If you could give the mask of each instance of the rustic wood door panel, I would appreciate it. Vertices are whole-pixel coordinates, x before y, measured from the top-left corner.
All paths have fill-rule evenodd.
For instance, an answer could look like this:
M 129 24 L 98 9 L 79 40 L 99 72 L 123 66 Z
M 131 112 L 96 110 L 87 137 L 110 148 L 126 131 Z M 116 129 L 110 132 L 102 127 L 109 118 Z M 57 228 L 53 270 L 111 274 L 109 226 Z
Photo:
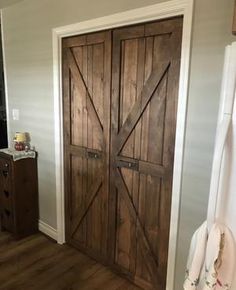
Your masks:
M 109 142 L 110 94 L 111 56 L 111 32 L 102 32 L 99 33 L 69 38 L 63 40 L 63 68 L 64 112 L 64 132 L 66 179 L 66 240 L 70 243 L 103 260 L 107 260 L 108 220 L 109 166 Z
M 110 221 L 114 226 L 110 225 L 114 238 L 110 240 L 113 245 L 114 262 L 116 267 L 137 283 L 146 288 L 165 289 L 167 263 L 172 183 L 177 104 L 182 26 L 182 18 L 114 30 L 113 34 L 112 101 L 112 115 L 111 182 L 111 193 L 116 196 L 111 202 L 111 210 L 116 212 L 114 219 Z
M 165 289 L 166 280 L 171 200 L 178 89 L 181 49 L 182 17 L 166 20 L 63 39 L 63 70 L 65 173 L 66 207 L 66 241 L 103 262 L 107 263 L 136 283 L 146 289 Z

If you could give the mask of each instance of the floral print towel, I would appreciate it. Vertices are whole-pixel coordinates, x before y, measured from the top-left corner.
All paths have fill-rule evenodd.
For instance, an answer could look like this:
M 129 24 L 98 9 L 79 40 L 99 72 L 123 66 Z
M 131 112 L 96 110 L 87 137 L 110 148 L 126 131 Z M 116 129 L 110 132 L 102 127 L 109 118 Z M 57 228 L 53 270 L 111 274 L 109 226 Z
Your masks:
M 187 265 L 186 276 L 184 284 L 184 290 L 196 290 L 200 288 L 198 288 L 201 274 L 204 263 L 206 251 L 207 241 L 207 224 L 205 221 L 197 230 L 194 234 L 191 243 L 189 255 Z
M 226 226 L 216 223 L 215 223 L 212 228 L 209 235 L 207 246 L 205 263 L 204 267 L 205 271 L 203 279 L 203 290 L 207 290 L 211 289 L 218 290 L 227 290 L 231 289 L 232 280 L 233 280 L 235 272 L 235 261 L 236 255 L 234 238 L 230 230 Z
M 234 277 L 235 270 L 236 254 L 234 237 L 231 232 L 226 226 L 215 223 L 210 232 L 207 238 L 207 227 L 205 222 L 197 231 L 194 235 L 192 240 L 186 274 L 186 278 L 184 284 L 184 290 L 230 290 L 232 281 Z M 204 258 L 202 258 L 203 253 L 205 253 Z M 199 265 L 202 260 L 202 264 L 200 267 Z

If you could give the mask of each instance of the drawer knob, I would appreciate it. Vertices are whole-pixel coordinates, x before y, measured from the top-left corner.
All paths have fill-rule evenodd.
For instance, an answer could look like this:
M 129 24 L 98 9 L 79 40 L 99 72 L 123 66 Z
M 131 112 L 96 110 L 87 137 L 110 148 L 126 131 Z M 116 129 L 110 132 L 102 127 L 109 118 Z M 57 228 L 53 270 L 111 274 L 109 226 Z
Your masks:
M 3 165 L 7 168 L 10 166 L 8 165 L 10 164 L 6 163 Z
M 4 194 L 6 197 L 7 199 L 9 196 L 9 192 L 5 190 L 4 189 Z
M 4 211 L 6 216 L 9 217 L 11 214 L 9 210 L 5 209 Z
M 7 170 L 3 170 L 2 173 L 4 177 L 7 177 L 8 175 L 8 171 Z

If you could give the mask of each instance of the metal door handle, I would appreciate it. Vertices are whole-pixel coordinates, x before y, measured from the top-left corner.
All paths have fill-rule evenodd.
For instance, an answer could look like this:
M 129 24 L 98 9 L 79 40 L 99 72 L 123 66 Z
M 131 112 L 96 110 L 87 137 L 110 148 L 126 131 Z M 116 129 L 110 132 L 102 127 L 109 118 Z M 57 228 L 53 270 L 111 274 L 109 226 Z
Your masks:
M 88 158 L 95 159 L 100 159 L 101 157 L 102 156 L 98 153 L 90 151 L 87 151 L 87 154 Z
M 138 171 L 139 169 L 139 164 L 138 160 L 129 160 L 121 158 L 120 157 L 117 161 L 117 167 L 123 167 Z

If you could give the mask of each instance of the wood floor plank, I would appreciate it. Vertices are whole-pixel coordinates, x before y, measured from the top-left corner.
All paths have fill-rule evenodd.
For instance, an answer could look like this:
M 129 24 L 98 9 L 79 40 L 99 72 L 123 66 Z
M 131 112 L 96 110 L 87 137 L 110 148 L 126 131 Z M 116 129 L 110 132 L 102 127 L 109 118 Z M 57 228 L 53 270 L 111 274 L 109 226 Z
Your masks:
M 44 242 L 44 243 L 46 242 L 45 237 L 41 236 L 39 237 L 36 238 L 38 239 L 29 240 L 28 242 L 21 245 L 13 246 L 7 250 L 6 250 L 3 252 L 1 252 L 0 259 L 0 267 L 2 263 L 6 263 L 10 261 L 10 260 L 22 255 L 25 254 L 27 255 L 30 250 L 33 249 Z
M 41 241 L 39 238 L 39 242 L 38 242 L 31 246 L 27 247 L 21 247 L 24 248 L 20 251 L 15 251 L 14 255 L 7 251 L 3 254 L 0 255 L 0 283 L 3 283 L 6 279 L 6 272 L 9 277 L 13 277 L 33 266 L 42 256 L 45 257 L 48 255 L 50 256 L 53 253 L 49 250 L 56 247 L 54 246 L 56 245 L 47 245 L 48 241 L 47 240 Z
M 63 249 L 55 253 L 51 253 L 51 255 L 47 257 L 42 257 L 35 262 L 33 266 L 24 270 L 14 277 L 10 277 L 10 279 L 1 285 L 4 287 L 4 290 L 11 290 L 15 289 L 19 290 L 28 289 L 34 289 L 32 288 L 32 284 L 36 278 L 40 284 L 40 279 L 42 279 L 43 274 L 47 274 L 48 271 L 57 264 L 59 269 L 62 262 L 62 258 L 68 255 L 72 255 L 72 248 L 71 251 L 70 251 Z
M 29 236 L 29 237 L 19 240 L 17 244 L 16 245 L 15 241 L 12 236 L 5 232 L 3 233 L 5 234 L 1 233 L 1 237 L 3 234 L 2 240 L 2 244 L 0 244 L 0 254 L 7 251 L 11 249 L 19 246 L 26 243 L 26 242 L 31 240 L 32 239 L 37 239 L 38 235 Z M 6 235 L 6 238 L 3 237 Z
M 112 271 L 83 254 L 73 248 L 66 245 L 60 246 L 40 233 L 19 241 L 13 240 L 10 234 L 3 231 L 0 235 L 0 290 L 136 290 L 140 289 L 112 272 Z
M 79 281 L 81 281 L 89 279 L 90 275 L 91 275 L 97 271 L 102 266 L 96 262 L 92 260 L 88 261 L 84 263 L 79 262 L 77 265 L 71 267 L 58 279 L 50 282 L 47 287 L 47 290 L 64 289 L 74 289 L 73 285 Z

